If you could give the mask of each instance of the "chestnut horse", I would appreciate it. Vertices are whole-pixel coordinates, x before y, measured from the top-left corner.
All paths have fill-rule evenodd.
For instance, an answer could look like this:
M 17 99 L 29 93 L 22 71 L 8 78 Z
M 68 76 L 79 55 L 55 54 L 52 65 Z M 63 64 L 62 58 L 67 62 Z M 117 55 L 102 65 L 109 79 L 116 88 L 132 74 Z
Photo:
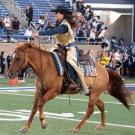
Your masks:
M 41 122 L 41 126 L 42 128 L 46 128 L 47 124 L 43 108 L 44 104 L 59 95 L 60 95 L 61 90 L 63 81 L 63 76 L 59 76 L 56 69 L 56 65 L 55 64 L 51 53 L 47 51 L 42 50 L 38 47 L 29 43 L 24 43 L 24 44 L 16 48 L 15 52 L 14 53 L 13 60 L 10 66 L 8 75 L 10 76 L 8 77 L 14 77 L 18 71 L 20 71 L 26 67 L 26 66 L 30 65 L 34 71 L 36 75 L 36 88 L 35 99 L 33 107 L 30 116 L 28 120 L 20 131 L 20 132 L 25 133 L 27 132 L 28 128 L 30 128 L 31 127 L 34 116 L 36 113 L 38 109 L 39 111 L 39 118 Z M 99 127 L 97 128 L 104 128 L 106 123 L 105 118 L 105 110 L 103 101 L 99 98 L 102 92 L 106 91 L 112 96 L 118 99 L 125 107 L 129 109 L 130 108 L 131 98 L 130 94 L 126 88 L 124 86 L 122 79 L 119 75 L 119 74 L 115 72 L 110 70 L 106 70 L 103 66 L 97 63 L 96 62 L 97 77 L 85 77 L 86 84 L 92 88 L 91 93 L 89 96 L 88 105 L 86 112 L 82 120 L 79 124 L 77 124 L 73 131 L 77 133 L 79 132 L 82 127 L 83 127 L 87 120 L 92 114 L 94 110 L 94 104 L 98 107 L 101 112 L 101 124 L 97 126 Z

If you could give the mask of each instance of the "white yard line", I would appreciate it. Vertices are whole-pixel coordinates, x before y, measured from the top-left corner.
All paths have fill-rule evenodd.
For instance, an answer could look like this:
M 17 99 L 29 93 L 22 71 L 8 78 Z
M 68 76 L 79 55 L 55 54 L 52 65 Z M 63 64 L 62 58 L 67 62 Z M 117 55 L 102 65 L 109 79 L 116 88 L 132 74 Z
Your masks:
M 135 126 L 128 125 L 114 124 L 110 123 L 106 123 L 106 125 L 111 126 L 122 127 L 126 128 L 130 128 L 135 129 Z M 51 116 L 47 116 L 48 118 L 61 119 L 71 121 L 78 121 L 76 122 L 82 121 L 78 119 L 68 118 L 57 117 Z M 34 95 L 23 94 L 19 94 L 11 93 L 0 92 L 0 94 L 7 94 L 20 96 L 24 96 L 33 97 Z M 86 121 L 89 123 L 99 124 L 101 122 L 93 121 Z M 76 99 L 72 99 L 70 100 L 81 101 L 86 101 L 88 100 Z M 106 102 L 104 103 L 115 104 L 119 104 L 121 103 L 113 102 Z M 68 98 L 64 98 L 56 97 L 58 99 L 63 99 L 61 100 L 65 99 L 63 100 L 68 100 Z M 134 105 L 135 105 L 135 104 L 131 104 Z
M 8 116 L 15 116 L 24 115 L 23 118 L 26 118 L 24 120 L 28 119 L 28 115 L 30 115 L 26 112 L 21 112 L 17 111 L 19 112 L 15 112 L 13 113 L 12 111 L 8 111 L 0 110 L 1 115 L 3 111 L 4 112 L 3 115 L 6 111 L 6 113 L 10 113 L 12 114 Z M 76 122 L 80 122 L 81 120 L 80 119 L 68 118 L 56 116 L 46 115 L 46 119 L 47 118 L 57 119 L 60 120 L 58 119 L 65 120 Z M 135 129 L 135 126 L 128 125 L 114 124 L 110 123 L 106 123 L 106 125 L 111 126 L 120 127 L 124 128 L 128 128 Z M 100 124 L 100 122 L 94 121 L 87 121 L 87 123 Z M 36 116 L 40 116 L 38 114 L 40 113 L 37 113 Z

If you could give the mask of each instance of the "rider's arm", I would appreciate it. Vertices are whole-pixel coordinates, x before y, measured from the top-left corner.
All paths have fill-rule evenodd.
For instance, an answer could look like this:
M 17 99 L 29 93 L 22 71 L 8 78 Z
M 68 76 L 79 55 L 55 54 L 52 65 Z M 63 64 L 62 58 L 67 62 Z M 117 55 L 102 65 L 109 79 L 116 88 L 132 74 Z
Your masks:
M 50 30 L 41 30 L 39 31 L 39 35 L 53 35 L 60 34 L 64 34 L 68 32 L 68 26 L 63 24 L 62 25 L 58 25 L 60 26 L 54 28 Z

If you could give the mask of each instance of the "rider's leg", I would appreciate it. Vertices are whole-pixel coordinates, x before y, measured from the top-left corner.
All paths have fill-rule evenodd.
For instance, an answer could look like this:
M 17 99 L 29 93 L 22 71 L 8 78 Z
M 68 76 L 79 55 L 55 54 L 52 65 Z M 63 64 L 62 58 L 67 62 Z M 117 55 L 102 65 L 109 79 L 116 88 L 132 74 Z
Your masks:
M 74 60 L 76 59 L 70 59 L 72 58 L 66 60 L 73 66 L 73 67 L 77 73 L 78 76 L 81 83 L 81 85 L 86 96 L 87 95 L 90 93 L 90 89 L 88 89 L 88 87 L 85 82 L 84 75 L 84 74 L 81 68 L 78 66 L 77 65 L 76 63 L 78 63 Z

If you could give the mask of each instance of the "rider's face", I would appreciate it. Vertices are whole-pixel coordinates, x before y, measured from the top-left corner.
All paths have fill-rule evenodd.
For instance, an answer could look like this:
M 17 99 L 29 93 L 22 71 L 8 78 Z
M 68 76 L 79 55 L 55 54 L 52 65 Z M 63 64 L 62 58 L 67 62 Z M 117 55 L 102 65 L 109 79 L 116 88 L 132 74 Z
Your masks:
M 58 12 L 57 14 L 56 12 L 56 17 L 57 21 L 61 21 L 64 17 L 64 15 L 62 13 Z

